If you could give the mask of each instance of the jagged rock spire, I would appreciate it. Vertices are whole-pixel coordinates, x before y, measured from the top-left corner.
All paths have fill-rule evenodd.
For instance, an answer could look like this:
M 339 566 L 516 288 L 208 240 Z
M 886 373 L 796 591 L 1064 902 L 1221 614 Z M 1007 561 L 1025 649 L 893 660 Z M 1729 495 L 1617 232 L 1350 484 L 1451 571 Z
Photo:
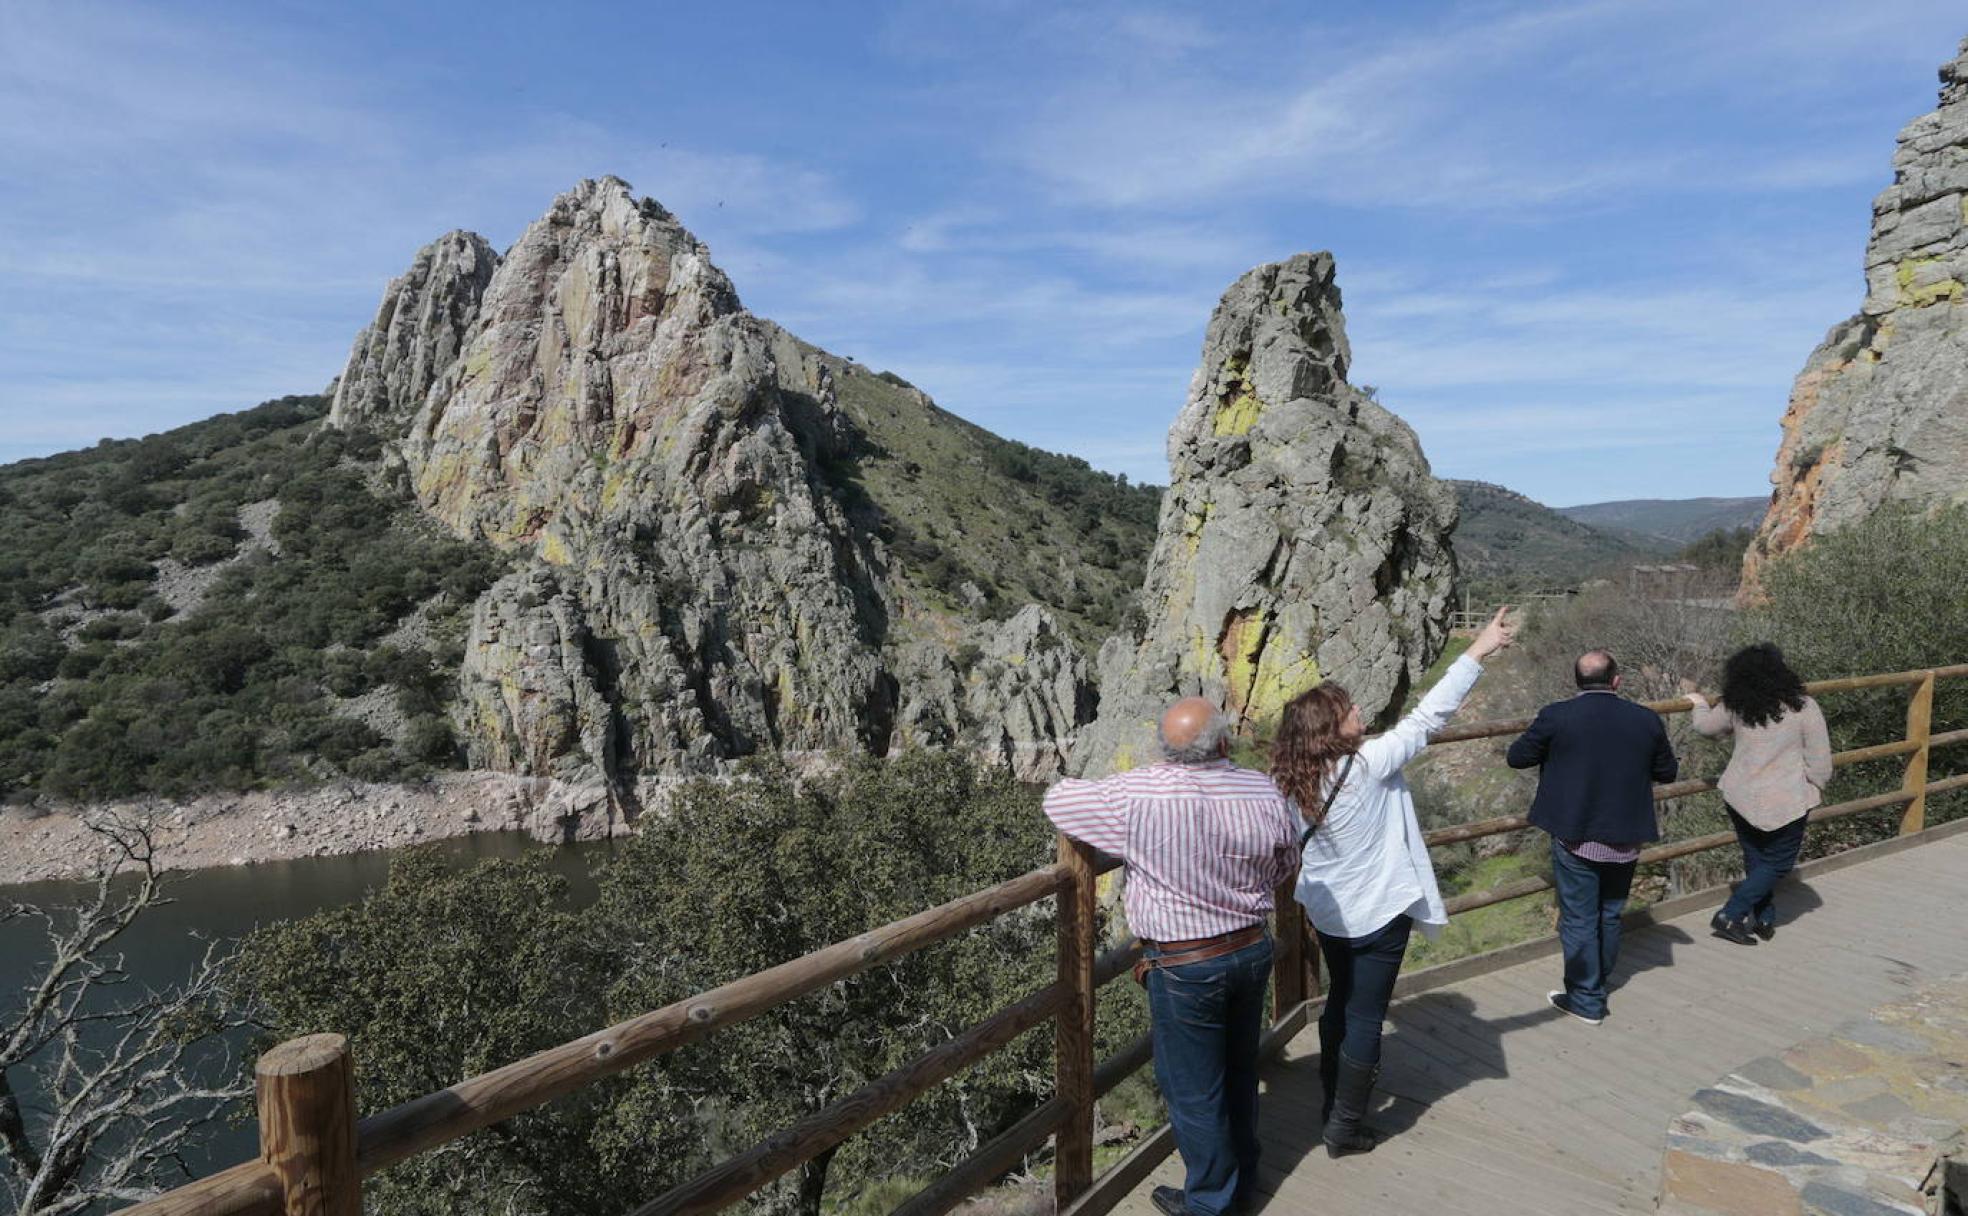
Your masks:
M 1414 434 L 1399 418 L 1345 383 L 1349 354 L 1331 254 L 1316 252 L 1254 269 L 1229 288 L 1208 324 L 1201 363 L 1168 440 L 1172 478 L 1143 592 L 1147 623 L 1140 637 L 1113 639 L 1101 653 L 1101 712 L 1073 761 L 1083 772 L 1098 773 L 1152 759 L 1153 720 L 1168 699 L 1196 692 L 1218 700 L 1253 734 L 1269 731 L 1286 700 L 1323 679 L 1342 680 L 1370 718 L 1398 703 L 1443 644 L 1456 572 L 1447 539 L 1457 517 L 1453 492 L 1432 477 Z
M 1817 535 L 1857 521 L 1890 501 L 1932 505 L 1968 497 L 1968 39 L 1956 57 L 1940 69 L 1940 107 L 1908 124 L 1900 133 L 1894 159 L 1895 181 L 1876 198 L 1865 260 L 1867 294 L 1859 313 L 1833 327 L 1807 361 L 1792 390 L 1774 469 L 1772 505 L 1745 558 L 1745 595 L 1754 596 L 1760 569 L 1766 562 Z

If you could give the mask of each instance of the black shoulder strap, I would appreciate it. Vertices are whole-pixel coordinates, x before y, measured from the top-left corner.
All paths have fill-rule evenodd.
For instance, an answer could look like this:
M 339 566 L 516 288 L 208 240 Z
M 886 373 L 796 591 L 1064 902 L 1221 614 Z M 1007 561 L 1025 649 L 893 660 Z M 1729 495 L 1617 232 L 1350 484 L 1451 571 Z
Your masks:
M 1306 828 L 1299 839 L 1298 846 L 1301 853 L 1316 830 L 1318 823 L 1323 823 L 1333 804 L 1353 765 L 1356 753 L 1348 753 L 1339 775 L 1325 799 L 1316 823 Z

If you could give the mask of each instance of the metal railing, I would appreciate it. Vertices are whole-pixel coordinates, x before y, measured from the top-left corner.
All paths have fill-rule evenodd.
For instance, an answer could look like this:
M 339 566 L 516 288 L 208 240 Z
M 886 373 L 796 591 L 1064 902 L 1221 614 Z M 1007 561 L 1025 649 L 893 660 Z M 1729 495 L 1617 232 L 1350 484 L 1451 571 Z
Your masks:
M 1048 898 L 1056 900 L 1057 978 L 941 1045 L 636 1209 L 633 1216 L 678 1216 L 719 1210 L 765 1186 L 1041 1024 L 1055 1025 L 1055 1094 L 896 1209 L 896 1216 L 941 1216 L 1053 1139 L 1055 1203 L 1090 1216 L 1106 1210 L 1156 1162 L 1156 1154 L 1137 1152 L 1096 1181 L 1093 1171 L 1094 1102 L 1151 1059 L 1145 1033 L 1104 1062 L 1094 1060 L 1094 995 L 1128 969 L 1140 951 L 1133 940 L 1096 953 L 1096 878 L 1118 864 L 1062 837 L 1056 863 L 358 1120 L 354 1100 L 354 1065 L 342 1035 L 316 1035 L 282 1044 L 261 1057 L 256 1068 L 261 1157 L 124 1210 L 134 1216 L 360 1216 L 362 1178 L 643 1063 L 819 989 Z M 1928 757 L 1934 747 L 1968 741 L 1968 730 L 1931 731 L 1935 681 L 1968 676 L 1967 665 L 1824 681 L 1806 686 L 1815 695 L 1912 685 L 1904 738 L 1835 754 L 1835 766 L 1906 755 L 1902 784 L 1892 792 L 1815 809 L 1814 822 L 1902 806 L 1901 834 L 1921 832 L 1928 795 L 1968 787 L 1968 774 L 1928 781 Z M 1319 988 L 1316 942 L 1287 884 L 1279 889 L 1272 1021 L 1263 1050 L 1275 1053 L 1304 1025 Z M 1509 816 L 1430 831 L 1429 846 L 1456 844 L 1524 829 L 1523 817 Z M 1448 901 L 1451 914 L 1549 890 L 1549 879 L 1526 878 Z M 1518 734 L 1530 723 L 1525 719 L 1451 727 L 1430 741 L 1435 745 Z M 1732 832 L 1652 846 L 1640 860 L 1663 861 L 1736 843 Z M 1662 802 L 1715 789 L 1711 778 L 1656 787 Z M 1662 715 L 1687 711 L 1691 702 L 1681 699 L 1648 705 Z

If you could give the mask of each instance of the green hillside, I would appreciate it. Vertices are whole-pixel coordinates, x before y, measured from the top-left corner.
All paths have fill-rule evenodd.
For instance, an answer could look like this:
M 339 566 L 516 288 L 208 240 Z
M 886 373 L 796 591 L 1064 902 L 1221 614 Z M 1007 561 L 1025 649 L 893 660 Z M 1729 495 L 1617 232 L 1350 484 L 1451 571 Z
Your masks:
M 838 400 L 865 438 L 867 450 L 853 473 L 875 509 L 872 523 L 908 579 L 938 606 L 963 615 L 1004 616 L 1030 601 L 1050 606 L 1090 652 L 1117 627 L 1143 582 L 1145 562 L 1154 545 L 1161 489 L 1093 470 L 1085 461 L 1001 438 L 941 408 L 903 379 L 805 347 L 833 367 Z M 964 595 L 966 582 L 984 596 L 981 604 Z
M 1486 602 L 1535 590 L 1568 588 L 1631 563 L 1656 559 L 1674 552 L 1676 546 L 1642 537 L 1616 535 L 1579 522 L 1508 489 L 1485 482 L 1453 480 L 1462 516 L 1453 537 L 1462 578 L 1471 602 Z
M 1637 535 L 1681 547 L 1717 531 L 1728 532 L 1759 525 L 1769 505 L 1768 495 L 1734 498 L 1709 497 L 1678 500 L 1645 499 L 1612 501 L 1557 508 L 1557 512 L 1567 518 L 1604 531 Z
M 443 535 L 372 476 L 380 449 L 372 438 L 321 429 L 324 398 L 291 397 L 161 434 L 0 468 L 0 501 L 8 512 L 0 542 L 0 790 L 80 797 L 254 786 L 338 775 L 387 780 L 452 762 L 456 749 L 443 712 L 469 606 L 504 566 L 492 550 Z
M 98 797 L 269 786 L 346 776 L 386 781 L 460 763 L 447 712 L 473 602 L 508 567 L 505 555 L 444 533 L 386 475 L 375 437 L 321 427 L 325 399 L 293 396 L 149 437 L 0 467 L 0 796 Z M 852 468 L 833 470 L 861 492 L 857 520 L 885 539 L 900 576 L 897 589 L 930 625 L 1006 615 L 1030 600 L 1051 606 L 1090 652 L 1130 605 L 1153 540 L 1159 491 L 1091 470 L 1084 462 L 1003 440 L 940 409 L 899 380 L 832 357 L 843 405 L 866 440 Z

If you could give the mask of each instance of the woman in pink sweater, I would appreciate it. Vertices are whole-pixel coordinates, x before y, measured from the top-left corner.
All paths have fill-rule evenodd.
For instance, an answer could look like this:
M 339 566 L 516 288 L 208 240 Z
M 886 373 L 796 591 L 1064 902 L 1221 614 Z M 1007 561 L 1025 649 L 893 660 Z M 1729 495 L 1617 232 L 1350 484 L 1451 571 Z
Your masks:
M 1726 662 L 1721 699 L 1713 704 L 1684 682 L 1693 705 L 1692 720 L 1697 731 L 1710 736 L 1735 735 L 1732 756 L 1718 784 L 1743 850 L 1746 876 L 1710 923 L 1715 935 L 1746 946 L 1773 937 L 1775 924 L 1772 888 L 1796 865 L 1810 810 L 1821 802 L 1821 792 L 1834 771 L 1824 715 L 1775 645 L 1763 642 L 1738 651 Z

